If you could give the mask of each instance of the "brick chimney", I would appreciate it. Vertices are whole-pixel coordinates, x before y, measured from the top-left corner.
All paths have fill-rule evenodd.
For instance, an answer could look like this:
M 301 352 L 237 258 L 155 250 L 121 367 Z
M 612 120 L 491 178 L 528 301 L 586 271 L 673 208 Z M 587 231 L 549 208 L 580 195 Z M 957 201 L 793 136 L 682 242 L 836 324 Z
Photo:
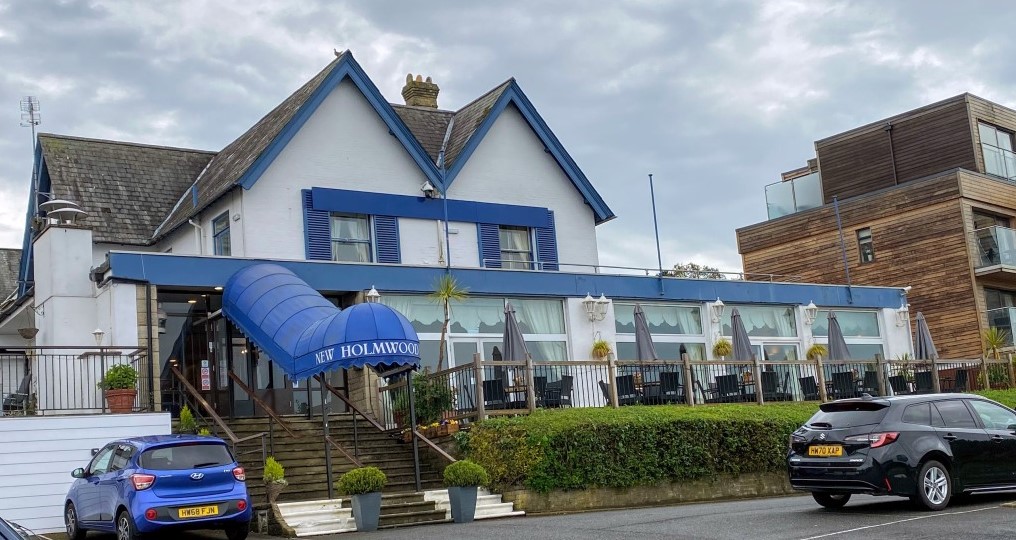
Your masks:
M 406 84 L 402 90 L 402 95 L 405 99 L 406 105 L 433 108 L 437 109 L 437 97 L 439 92 L 439 88 L 428 76 L 425 81 L 422 76 L 417 74 L 414 81 L 413 75 L 409 73 L 406 78 Z

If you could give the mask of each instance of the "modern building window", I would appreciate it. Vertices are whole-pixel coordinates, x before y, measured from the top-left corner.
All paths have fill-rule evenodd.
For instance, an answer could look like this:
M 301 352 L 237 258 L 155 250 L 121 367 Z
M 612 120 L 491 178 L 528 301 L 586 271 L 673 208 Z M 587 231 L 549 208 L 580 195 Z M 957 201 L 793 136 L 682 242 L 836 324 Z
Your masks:
M 530 229 L 525 227 L 505 226 L 499 226 L 499 235 L 501 267 L 508 269 L 533 269 L 532 237 Z
M 1016 156 L 1013 152 L 1013 137 L 1011 133 L 1000 130 L 988 124 L 978 123 L 978 129 L 986 173 L 1012 181 L 1016 181 Z
M 212 223 L 213 235 L 213 251 L 214 255 L 225 256 L 231 256 L 231 250 L 229 214 L 227 211 L 214 219 Z
M 977 239 L 980 256 L 980 266 L 992 266 L 1005 263 L 1010 265 L 1016 255 L 1013 251 L 1013 235 L 1009 228 L 1009 218 L 983 212 L 975 209 L 973 215 L 974 234 Z
M 872 240 L 871 228 L 865 228 L 857 231 L 858 251 L 859 251 L 860 261 L 863 264 L 870 263 L 875 261 L 875 255 Z
M 654 304 L 646 303 L 642 305 L 658 357 L 662 360 L 680 360 L 682 346 L 692 360 L 706 360 L 705 338 L 701 320 L 701 310 L 699 306 L 688 306 L 669 304 Z M 638 358 L 635 345 L 634 304 L 614 302 L 616 339 L 615 355 L 618 360 L 634 360 Z M 655 373 L 646 380 L 654 382 Z
M 371 239 L 369 215 L 345 214 L 332 213 L 331 219 L 332 260 L 350 262 L 373 262 L 373 248 Z

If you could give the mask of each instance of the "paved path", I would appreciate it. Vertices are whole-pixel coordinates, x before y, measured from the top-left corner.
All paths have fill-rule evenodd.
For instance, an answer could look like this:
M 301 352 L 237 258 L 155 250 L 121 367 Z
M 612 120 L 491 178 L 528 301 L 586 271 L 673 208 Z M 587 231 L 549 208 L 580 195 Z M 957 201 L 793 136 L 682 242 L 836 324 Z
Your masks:
M 865 537 L 899 540 L 945 538 L 1016 539 L 1016 508 L 1004 508 L 1001 504 L 1016 501 L 1016 494 L 998 496 L 977 496 L 955 503 L 944 512 L 927 512 L 916 509 L 907 499 L 856 496 L 842 510 L 832 511 L 819 508 L 809 496 L 803 496 L 600 512 L 552 516 L 480 521 L 464 525 L 438 525 L 364 533 L 352 533 L 316 538 L 324 540 L 401 540 L 465 538 L 472 540 L 523 540 L 534 539 L 589 540 L 626 540 L 643 536 L 649 538 L 710 540 L 714 539 L 791 540 L 842 540 Z M 180 540 L 225 539 L 222 533 L 184 533 L 174 537 Z M 96 536 L 95 540 L 113 540 L 113 536 Z M 251 540 L 267 537 L 252 535 Z
M 866 497 L 856 497 L 842 510 L 830 511 L 819 508 L 809 496 L 715 503 L 540 517 L 532 517 L 476 522 L 466 525 L 440 525 L 366 533 L 355 533 L 323 537 L 335 540 L 391 540 L 467 538 L 471 540 L 521 540 L 534 539 L 589 540 L 627 540 L 638 537 L 672 539 L 749 539 L 754 540 L 817 539 L 890 538 L 894 540 L 946 538 L 1016 539 L 1016 509 L 999 507 L 1003 503 L 1016 500 L 1016 495 L 973 497 L 938 513 L 916 510 L 907 499 Z

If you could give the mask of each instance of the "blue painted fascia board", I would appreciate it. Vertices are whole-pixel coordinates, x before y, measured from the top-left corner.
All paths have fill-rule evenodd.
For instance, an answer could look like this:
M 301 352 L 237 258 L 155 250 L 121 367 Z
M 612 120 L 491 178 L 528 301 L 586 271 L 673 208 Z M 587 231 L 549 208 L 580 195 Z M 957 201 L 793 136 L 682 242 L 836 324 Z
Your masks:
M 721 298 L 725 304 L 760 304 L 805 305 L 812 301 L 823 308 L 899 308 L 903 289 L 884 287 L 852 287 L 852 294 L 847 286 L 716 280 L 664 278 L 662 295 L 659 278 L 649 277 L 575 273 L 522 271 L 470 268 L 453 268 L 456 279 L 474 295 L 558 297 L 582 298 L 587 294 L 603 294 L 615 300 L 632 300 L 686 302 L 709 302 Z M 232 258 L 114 251 L 109 256 L 111 277 L 115 279 L 144 281 L 158 286 L 208 289 L 223 285 L 233 273 L 251 264 L 272 263 L 288 268 L 320 292 L 368 290 L 372 285 L 384 293 L 431 293 L 436 280 L 447 271 L 442 267 Z
M 496 120 L 509 104 L 514 104 L 526 120 L 531 128 L 554 158 L 581 194 L 594 213 L 597 225 L 615 218 L 614 214 L 539 114 L 536 109 L 518 85 L 513 79 L 508 87 L 497 100 L 484 120 L 456 158 L 455 162 L 445 175 L 445 190 L 448 189 Z
M 443 200 L 394 194 L 315 187 L 311 189 L 313 208 L 319 210 L 377 215 L 387 215 L 409 218 L 443 220 Z M 448 221 L 475 223 L 487 223 L 531 227 L 549 227 L 548 208 L 450 199 L 447 202 Z
M 34 232 L 31 226 L 31 221 L 36 212 L 38 200 L 38 190 L 33 180 L 26 208 L 26 219 L 23 237 L 22 249 L 19 264 L 19 272 L 18 295 L 19 299 L 27 294 L 29 281 L 34 281 L 34 276 L 30 276 L 33 265 L 34 257 L 32 250 Z M 50 191 L 48 173 L 44 175 L 45 167 L 45 162 L 42 155 L 42 144 L 37 140 L 33 158 L 33 170 L 38 176 L 38 188 L 44 191 Z M 46 187 L 42 187 L 45 178 Z
M 330 93 L 347 77 L 354 83 L 395 137 L 400 141 L 428 179 L 438 185 L 443 185 L 439 171 L 415 137 L 352 56 L 348 50 L 289 122 L 263 152 L 235 183 L 249 190 L 264 173 L 274 160 L 312 115 Z

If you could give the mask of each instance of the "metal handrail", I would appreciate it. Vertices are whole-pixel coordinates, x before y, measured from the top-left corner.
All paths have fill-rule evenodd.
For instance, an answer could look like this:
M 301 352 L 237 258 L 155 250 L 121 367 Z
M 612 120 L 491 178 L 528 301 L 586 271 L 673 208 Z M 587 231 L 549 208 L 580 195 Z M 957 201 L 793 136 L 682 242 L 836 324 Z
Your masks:
M 282 428 L 294 438 L 301 438 L 301 436 L 292 430 L 276 411 L 262 400 L 233 372 L 229 370 L 228 376 L 256 403 L 274 420 L 279 423 Z
M 348 408 L 354 412 L 354 423 L 355 421 L 355 415 L 358 414 L 363 417 L 366 421 L 381 432 L 385 432 L 388 431 L 373 418 L 365 414 L 335 388 L 326 381 L 322 380 L 321 375 L 314 375 L 314 378 L 318 380 L 331 393 L 345 403 Z
M 189 382 L 177 366 L 171 365 L 168 367 L 194 401 L 200 405 L 231 442 L 235 444 L 239 439 L 218 415 L 211 406 Z
M 713 274 L 723 276 L 734 276 L 730 278 L 724 277 L 717 278 L 709 277 L 680 277 L 665 275 L 674 269 L 663 269 L 664 275 L 660 276 L 660 268 L 654 268 L 602 265 L 582 263 L 539 261 L 522 261 L 493 258 L 482 258 L 481 267 L 489 270 L 488 263 L 496 263 L 503 266 L 507 264 L 508 268 L 497 268 L 498 270 L 515 271 L 531 271 L 544 272 L 546 267 L 550 266 L 559 269 L 567 267 L 592 269 L 592 274 L 602 274 L 601 269 L 634 271 L 646 276 L 674 279 L 721 280 L 727 279 L 737 281 L 749 281 L 749 277 L 763 278 L 774 283 L 779 277 L 782 282 L 793 281 L 802 281 L 803 277 L 799 275 L 787 275 L 767 273 L 734 272 L 718 271 L 701 271 L 700 274 Z M 531 268 L 512 268 L 511 265 L 524 264 L 531 266 Z M 605 274 L 609 275 L 636 275 L 634 274 Z
M 413 427 L 412 430 L 413 433 L 417 438 L 439 454 L 439 455 L 450 463 L 458 461 L 448 454 L 435 443 L 426 437 Z
M 329 443 L 336 449 L 340 451 L 345 457 L 358 467 L 362 467 L 363 465 L 361 461 L 354 456 L 350 454 L 344 447 L 332 439 L 331 435 L 326 435 L 325 440 Z

